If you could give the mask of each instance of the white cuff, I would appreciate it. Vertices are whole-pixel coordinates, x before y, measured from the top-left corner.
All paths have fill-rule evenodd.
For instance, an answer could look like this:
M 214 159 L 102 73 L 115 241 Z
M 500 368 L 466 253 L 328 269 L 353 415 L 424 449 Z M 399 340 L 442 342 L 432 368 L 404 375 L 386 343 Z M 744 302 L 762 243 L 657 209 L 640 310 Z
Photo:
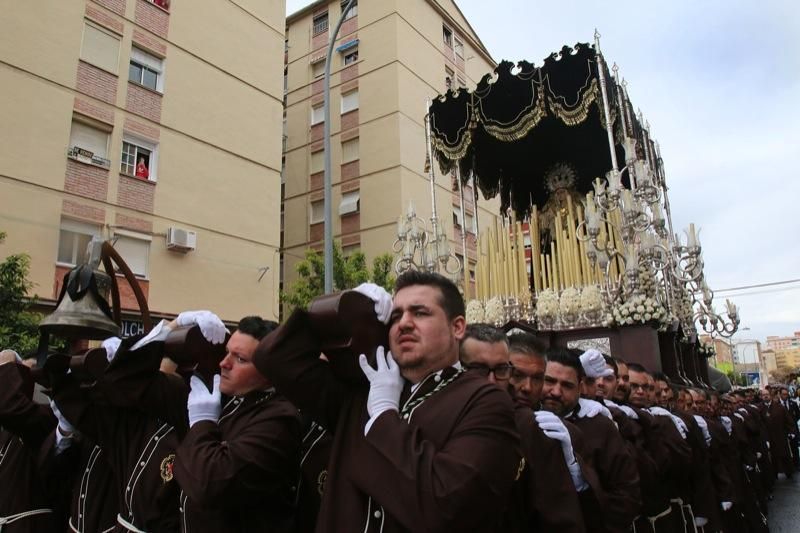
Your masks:
M 73 433 L 68 436 L 62 434 L 59 426 L 57 426 L 55 433 L 56 438 L 55 451 L 55 455 L 58 455 L 62 452 L 70 447 L 72 443 Z
M 579 464 L 576 461 L 571 464 L 568 467 L 572 480 L 574 486 L 577 492 L 582 492 L 590 488 L 588 484 L 583 477 L 581 469 Z
M 147 335 L 132 346 L 130 350 L 133 351 L 138 349 L 152 342 L 160 341 L 164 341 L 172 330 L 167 326 L 168 322 L 165 320 L 161 320 Z

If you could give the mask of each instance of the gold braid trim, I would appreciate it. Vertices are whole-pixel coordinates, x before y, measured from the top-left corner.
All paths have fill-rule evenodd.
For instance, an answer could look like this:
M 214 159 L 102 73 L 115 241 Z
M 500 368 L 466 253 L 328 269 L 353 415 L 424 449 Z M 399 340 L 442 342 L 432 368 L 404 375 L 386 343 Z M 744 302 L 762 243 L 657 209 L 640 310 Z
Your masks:
M 493 137 L 505 142 L 512 142 L 524 138 L 532 129 L 536 127 L 539 123 L 546 115 L 546 111 L 543 92 L 539 91 L 538 98 L 533 108 L 512 125 L 491 125 L 484 122 L 484 130 Z
M 559 102 L 557 98 L 548 97 L 548 102 L 552 113 L 568 126 L 575 126 L 585 121 L 588 115 L 592 103 L 598 99 L 599 91 L 597 79 L 593 79 L 590 84 L 589 88 L 585 91 L 581 99 L 575 107 L 569 108 Z
M 439 154 L 452 162 L 463 159 L 472 143 L 471 129 L 467 129 L 461 138 L 460 142 L 455 145 L 447 144 L 432 132 L 431 137 L 434 153 L 435 151 L 438 159 Z

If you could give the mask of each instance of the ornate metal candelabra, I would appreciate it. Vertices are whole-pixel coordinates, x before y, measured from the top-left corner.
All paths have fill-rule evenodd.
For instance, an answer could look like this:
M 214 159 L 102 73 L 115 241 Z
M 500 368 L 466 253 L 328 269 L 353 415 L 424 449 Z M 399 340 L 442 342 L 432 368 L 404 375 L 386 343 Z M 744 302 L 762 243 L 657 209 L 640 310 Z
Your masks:
M 408 270 L 419 270 L 446 274 L 453 278 L 457 278 L 462 270 L 462 263 L 451 251 L 448 239 L 441 225 L 432 217 L 431 225 L 435 230 L 429 230 L 425 221 L 416 215 L 413 203 L 410 203 L 407 214 L 398 219 L 397 232 L 397 237 L 393 244 L 393 251 L 400 256 L 395 263 L 395 273 L 400 274 Z

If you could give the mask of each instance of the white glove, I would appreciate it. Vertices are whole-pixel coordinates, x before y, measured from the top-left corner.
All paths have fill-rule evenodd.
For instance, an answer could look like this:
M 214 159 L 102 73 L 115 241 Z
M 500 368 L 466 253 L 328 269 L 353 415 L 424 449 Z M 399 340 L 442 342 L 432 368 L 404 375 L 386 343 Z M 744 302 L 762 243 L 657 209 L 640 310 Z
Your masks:
M 0 356 L 2 356 L 4 362 L 6 363 L 15 361 L 16 363 L 21 364 L 23 360 L 22 359 L 18 352 L 14 350 L 9 348 L 10 349 L 6 349 L 0 350 Z
M 110 337 L 102 341 L 101 346 L 106 350 L 107 359 L 109 363 L 113 360 L 118 350 L 122 340 L 118 337 Z
M 711 437 L 707 423 L 704 418 L 698 415 L 693 415 L 696 421 L 702 432 L 707 446 L 711 446 L 712 437 Z
M 579 402 L 580 409 L 577 415 L 580 418 L 592 418 L 600 414 L 608 418 L 613 420 L 611 413 L 607 408 L 598 402 L 580 397 Z
M 371 420 L 375 419 L 382 413 L 388 410 L 399 411 L 399 400 L 403 387 L 404 382 L 397 364 L 394 360 L 390 351 L 384 354 L 384 347 L 378 346 L 376 354 L 377 369 L 373 369 L 369 364 L 364 354 L 359 355 L 359 365 L 370 383 L 370 388 L 367 401 L 367 410 Z
M 628 406 L 622 405 L 618 405 L 618 408 L 624 412 L 628 417 L 632 419 L 636 420 L 640 419 L 638 414 L 635 410 Z
M 730 418 L 726 416 L 721 416 L 720 419 L 725 428 L 729 435 L 731 435 L 733 426 L 732 427 L 732 422 Z
M 683 439 L 687 439 L 688 433 L 688 428 L 684 422 L 678 417 L 674 415 L 662 407 L 655 406 L 648 409 L 651 414 L 655 416 L 665 416 L 670 418 Z
M 767 441 L 764 443 L 766 444 L 766 448 L 769 450 L 771 448 L 770 443 L 771 442 Z
M 744 408 L 739 408 L 738 407 L 737 412 L 744 414 L 742 415 L 747 415 L 749 412 Z
M 721 507 L 723 511 L 729 511 L 732 507 L 733 503 L 728 501 L 725 501 L 721 502 Z
M 589 486 L 583 476 L 579 465 L 575 457 L 570 435 L 566 427 L 560 418 L 556 415 L 547 411 L 536 411 L 534 414 L 537 424 L 546 436 L 559 442 L 561 446 L 564 459 L 570 473 L 574 487 L 579 492 L 586 490 Z
M 206 310 L 198 311 L 186 311 L 179 314 L 176 320 L 177 325 L 181 327 L 197 325 L 205 338 L 213 344 L 220 344 L 224 342 L 226 333 L 229 333 L 224 324 L 218 316 L 211 312 Z
M 762 457 L 762 453 L 760 452 L 756 452 L 757 459 L 761 459 Z
M 220 375 L 216 374 L 213 377 L 213 391 L 209 392 L 208 388 L 204 382 L 197 376 L 193 375 L 190 380 L 190 391 L 188 396 L 187 407 L 189 422 L 190 427 L 201 421 L 210 421 L 216 423 L 218 422 L 222 410 L 221 401 L 221 395 L 219 387 L 220 383 Z
M 703 527 L 708 523 L 708 519 L 704 517 L 698 516 L 694 518 L 694 522 L 696 527 Z
M 603 356 L 597 349 L 589 349 L 580 356 L 580 361 L 585 373 L 588 378 L 599 378 L 611 375 L 613 374 L 613 369 L 607 367 Z
M 737 413 L 735 413 L 734 416 L 735 416 L 741 420 L 743 423 L 744 421 L 744 417 L 741 415 Z
M 391 314 L 393 306 L 393 301 L 391 295 L 383 288 L 373 283 L 362 283 L 353 290 L 366 296 L 375 302 L 374 310 L 379 321 L 384 324 L 388 324 Z

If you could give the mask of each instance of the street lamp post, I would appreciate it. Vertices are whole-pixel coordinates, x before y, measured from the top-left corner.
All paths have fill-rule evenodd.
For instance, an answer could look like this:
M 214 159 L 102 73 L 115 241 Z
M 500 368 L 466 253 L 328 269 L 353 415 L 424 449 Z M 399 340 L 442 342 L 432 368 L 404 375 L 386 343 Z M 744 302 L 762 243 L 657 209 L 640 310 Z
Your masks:
M 336 39 L 342 23 L 356 0 L 349 0 L 342 12 L 341 16 L 329 38 L 329 43 L 325 63 L 323 92 L 324 96 L 323 114 L 324 113 L 323 155 L 324 161 L 324 289 L 326 294 L 333 292 L 333 249 L 332 226 L 332 186 L 330 136 L 331 132 L 330 119 L 330 71 L 332 56 Z

